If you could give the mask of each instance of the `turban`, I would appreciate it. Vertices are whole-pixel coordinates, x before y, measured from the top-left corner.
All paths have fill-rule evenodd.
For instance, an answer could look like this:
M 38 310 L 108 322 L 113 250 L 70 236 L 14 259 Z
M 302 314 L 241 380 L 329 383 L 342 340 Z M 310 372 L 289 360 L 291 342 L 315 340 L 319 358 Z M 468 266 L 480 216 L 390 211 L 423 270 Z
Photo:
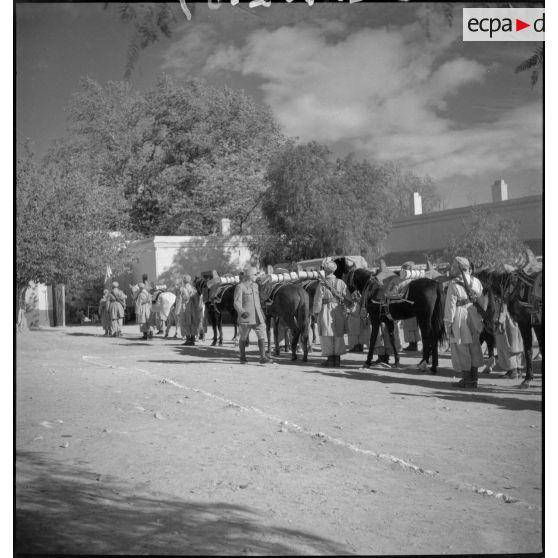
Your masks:
M 119 287 L 119 283 L 117 281 L 113 281 L 115 282 L 112 282 L 112 287 L 117 287 L 115 288 Z
M 402 270 L 412 270 L 415 264 L 413 261 L 406 261 L 408 262 L 404 262 L 401 267 Z
M 145 284 L 140 282 L 138 285 L 139 289 L 141 289 L 145 288 Z
M 454 262 L 456 262 L 459 267 L 465 271 L 468 271 L 470 268 L 470 263 L 468 259 L 464 257 L 455 257 Z
M 324 270 L 324 271 L 328 271 L 333 272 L 337 269 L 337 265 L 336 264 L 332 259 L 328 257 L 323 260 L 321 265 Z
M 257 271 L 255 267 L 249 266 L 245 268 L 243 272 L 244 274 L 244 276 L 248 276 L 249 277 L 257 275 Z
M 183 278 L 183 282 L 185 283 L 189 283 L 193 280 L 192 279 L 190 275 L 186 274 Z

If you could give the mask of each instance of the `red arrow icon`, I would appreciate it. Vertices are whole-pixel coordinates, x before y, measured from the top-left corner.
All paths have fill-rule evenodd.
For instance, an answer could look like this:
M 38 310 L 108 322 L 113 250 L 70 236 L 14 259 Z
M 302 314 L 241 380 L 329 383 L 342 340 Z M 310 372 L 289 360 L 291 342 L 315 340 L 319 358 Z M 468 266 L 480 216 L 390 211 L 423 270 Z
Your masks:
M 521 20 L 516 18 L 516 31 L 520 31 L 530 26 L 531 25 Z

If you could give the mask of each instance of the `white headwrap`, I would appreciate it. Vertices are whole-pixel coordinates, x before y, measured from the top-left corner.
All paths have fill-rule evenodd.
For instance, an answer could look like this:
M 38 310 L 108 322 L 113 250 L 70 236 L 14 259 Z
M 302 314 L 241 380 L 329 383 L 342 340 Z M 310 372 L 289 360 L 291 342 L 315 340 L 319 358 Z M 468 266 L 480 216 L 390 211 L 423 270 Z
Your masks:
M 469 271 L 470 269 L 470 263 L 468 259 L 464 257 L 458 257 L 460 256 L 454 258 L 454 260 L 463 271 Z
M 322 261 L 321 265 L 324 270 L 325 271 L 329 271 L 334 272 L 337 268 L 337 266 L 333 259 L 329 257 L 327 257 Z

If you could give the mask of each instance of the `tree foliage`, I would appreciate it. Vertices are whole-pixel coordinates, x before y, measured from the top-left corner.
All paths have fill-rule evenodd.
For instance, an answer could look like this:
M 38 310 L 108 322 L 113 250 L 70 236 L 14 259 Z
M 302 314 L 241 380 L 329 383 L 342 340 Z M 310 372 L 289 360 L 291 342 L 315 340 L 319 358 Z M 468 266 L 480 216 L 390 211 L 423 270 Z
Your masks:
M 81 81 L 79 91 L 73 96 L 69 110 L 71 138 L 58 146 L 52 157 L 80 162 L 93 175 L 99 177 L 99 184 L 111 191 L 119 201 L 114 207 L 130 229 L 145 235 L 203 235 L 217 233 L 221 217 L 232 219 L 233 232 L 249 232 L 258 213 L 252 202 L 264 189 L 265 168 L 272 152 L 284 141 L 269 109 L 258 105 L 245 93 L 211 87 L 201 80 L 190 80 L 180 85 L 164 75 L 153 89 L 144 94 L 135 93 L 128 84 L 113 82 L 103 86 L 88 78 Z
M 93 278 L 102 278 L 107 264 L 112 265 L 115 270 L 121 270 L 125 248 L 122 238 L 116 238 L 106 231 L 108 224 L 104 209 L 104 202 L 99 199 L 98 191 L 80 171 L 64 172 L 52 165 L 38 165 L 28 151 L 16 161 L 16 283 L 19 288 L 26 286 L 30 281 L 48 283 L 64 283 L 71 287 Z
M 469 216 L 463 223 L 463 233 L 458 235 L 451 234 L 445 253 L 446 261 L 452 261 L 455 256 L 465 256 L 474 264 L 475 268 L 489 267 L 494 268 L 506 263 L 512 265 L 523 258 L 526 252 L 526 246 L 519 238 L 519 227 L 516 221 L 504 218 L 489 210 L 482 210 L 478 208 L 472 208 Z
M 314 142 L 300 145 L 291 140 L 271 161 L 266 177 L 269 187 L 263 201 L 262 210 L 267 222 L 267 230 L 263 230 L 254 247 L 264 264 L 300 260 L 335 254 L 360 254 L 371 260 L 376 259 L 390 228 L 392 220 L 406 210 L 407 201 L 402 201 L 402 196 L 417 186 L 422 180 L 392 164 L 380 166 L 364 161 L 357 161 L 350 155 L 333 163 L 330 150 L 325 146 Z

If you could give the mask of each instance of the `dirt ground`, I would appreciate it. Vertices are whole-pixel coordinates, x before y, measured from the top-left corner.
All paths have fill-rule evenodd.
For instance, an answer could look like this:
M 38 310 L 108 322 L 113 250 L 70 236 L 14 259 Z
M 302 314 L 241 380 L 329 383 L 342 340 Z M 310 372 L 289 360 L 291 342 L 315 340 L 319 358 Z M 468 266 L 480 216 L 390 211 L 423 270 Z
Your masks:
M 185 347 L 179 339 L 141 341 L 137 326 L 129 325 L 121 338 L 103 338 L 99 326 L 84 326 L 19 333 L 16 340 L 16 552 L 78 554 L 337 555 L 528 553 L 542 550 L 542 400 L 541 360 L 535 362 L 536 380 L 528 391 L 516 388 L 521 381 L 501 378 L 502 372 L 481 374 L 478 391 L 453 389 L 449 353 L 443 353 L 438 376 L 418 372 L 419 354 L 404 354 L 401 369 L 362 369 L 365 354 L 345 354 L 340 369 L 319 368 L 319 351 L 310 356 L 310 363 L 292 362 L 285 353 L 266 366 L 257 363 L 255 343 L 248 348 L 250 364 L 240 365 L 230 328 L 225 328 L 225 345 Z

